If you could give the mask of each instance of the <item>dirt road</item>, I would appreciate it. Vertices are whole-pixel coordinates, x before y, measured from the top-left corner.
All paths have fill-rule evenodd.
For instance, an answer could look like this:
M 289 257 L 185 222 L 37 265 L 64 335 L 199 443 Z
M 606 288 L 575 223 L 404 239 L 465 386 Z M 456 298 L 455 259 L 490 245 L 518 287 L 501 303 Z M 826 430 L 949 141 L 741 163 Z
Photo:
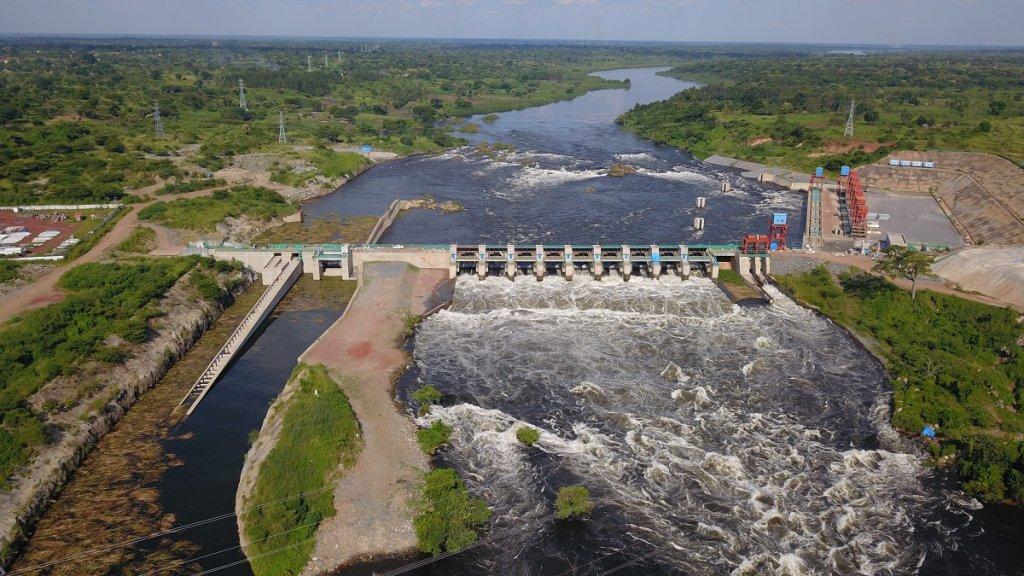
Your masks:
M 24 286 L 6 295 L 0 303 L 0 323 L 4 323 L 20 313 L 61 301 L 65 295 L 57 286 L 58 279 L 69 269 L 80 264 L 98 261 L 105 257 L 108 251 L 126 239 L 134 228 L 139 225 L 138 212 L 152 202 L 146 202 L 132 205 L 130 212 L 124 215 L 107 234 L 102 237 L 88 252 L 73 261 L 62 263 L 32 283 Z M 169 200 L 210 195 L 216 188 L 185 193 L 157 196 L 156 200 Z M 159 184 L 138 190 L 139 195 L 153 193 L 163 185 Z
M 303 354 L 301 361 L 310 364 L 323 364 L 346 393 L 359 421 L 365 444 L 355 465 L 344 472 L 334 491 L 335 515 L 319 527 L 315 550 L 303 574 L 312 575 L 330 572 L 339 566 L 370 556 L 391 555 L 415 549 L 417 541 L 413 530 L 410 500 L 416 496 L 416 487 L 430 463 L 415 441 L 415 425 L 408 416 L 400 412 L 393 401 L 392 380 L 405 365 L 407 359 L 399 346 L 405 326 L 404 319 L 407 314 L 423 314 L 434 288 L 448 278 L 446 270 L 415 269 L 401 262 L 364 264 L 362 284 L 343 317 Z

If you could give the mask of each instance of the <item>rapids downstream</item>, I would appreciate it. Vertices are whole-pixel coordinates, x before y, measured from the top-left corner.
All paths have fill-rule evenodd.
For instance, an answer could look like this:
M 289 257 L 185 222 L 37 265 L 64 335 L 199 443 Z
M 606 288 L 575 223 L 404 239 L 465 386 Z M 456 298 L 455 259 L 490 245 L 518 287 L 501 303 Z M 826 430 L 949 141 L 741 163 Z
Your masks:
M 882 368 L 841 330 L 778 294 L 774 306 L 744 308 L 731 304 L 710 280 L 595 280 L 585 277 L 569 282 L 552 277 L 542 282 L 460 278 L 452 308 L 427 319 L 418 330 L 415 353 L 421 380 L 457 400 L 432 414 L 456 429 L 445 459 L 460 469 L 472 489 L 495 508 L 495 531 L 550 514 L 552 496 L 559 486 L 575 481 L 589 486 L 599 505 L 593 518 L 580 526 L 543 523 L 467 557 L 449 574 L 553 574 L 587 565 L 582 574 L 595 574 L 639 556 L 635 574 L 905 574 L 914 572 L 926 555 L 916 522 L 936 501 L 922 481 L 928 475 L 921 458 L 901 450 L 900 439 L 888 427 L 888 400 Z M 525 423 L 543 431 L 537 449 L 525 449 L 515 438 L 515 428 Z

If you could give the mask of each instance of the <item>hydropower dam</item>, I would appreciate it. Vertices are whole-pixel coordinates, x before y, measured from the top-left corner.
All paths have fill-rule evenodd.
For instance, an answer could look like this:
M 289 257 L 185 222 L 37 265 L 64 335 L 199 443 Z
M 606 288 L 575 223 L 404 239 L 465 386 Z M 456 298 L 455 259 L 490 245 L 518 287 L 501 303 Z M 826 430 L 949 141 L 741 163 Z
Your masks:
M 546 515 L 559 485 L 585 483 L 598 506 L 590 521 L 569 527 L 545 524 L 432 566 L 429 575 L 600 573 L 633 560 L 625 574 L 912 574 L 1008 574 L 1016 570 L 1015 521 L 976 506 L 889 428 L 889 389 L 883 367 L 846 332 L 764 284 L 772 305 L 738 306 L 711 280 L 713 255 L 721 270 L 734 265 L 727 250 L 746 232 L 762 230 L 770 213 L 788 211 L 792 230 L 804 229 L 807 195 L 740 177 L 739 171 L 706 164 L 688 154 L 637 139 L 614 125 L 615 116 L 635 105 L 665 98 L 692 85 L 645 70 L 619 70 L 600 75 L 633 81 L 629 89 L 599 91 L 553 105 L 502 114 L 493 124 L 472 118 L 481 128 L 467 146 L 435 156 L 412 157 L 378 165 L 334 193 L 303 207 L 308 219 L 381 214 L 393 201 L 430 195 L 464 205 L 462 213 L 414 210 L 396 219 L 374 246 L 306 245 L 265 247 L 247 256 L 256 271 L 300 260 L 303 276 L 354 277 L 367 261 L 396 259 L 452 272 L 451 240 L 458 239 L 451 305 L 424 319 L 408 348 L 415 361 L 395 386 L 394 395 L 408 407 L 412 390 L 429 383 L 446 396 L 433 416 L 453 425 L 453 437 L 433 463 L 457 469 L 472 493 L 485 499 L 494 512 L 487 532 L 498 532 Z M 287 298 L 239 350 L 197 410 L 180 424 L 166 448 L 181 460 L 158 486 L 165 509 L 187 523 L 220 511 L 233 500 L 247 440 L 304 351 L 342 311 L 295 309 Z M 189 536 L 206 554 L 238 545 L 237 529 L 230 523 Z M 513 434 L 519 424 L 537 427 L 542 437 L 535 450 L 523 450 Z M 344 574 L 371 574 L 395 566 L 384 561 L 351 566 Z M 477 142 L 512 143 L 516 150 L 490 155 L 475 150 Z M 603 170 L 616 161 L 638 167 L 632 176 L 610 178 Z M 762 275 L 784 272 L 770 256 L 758 262 Z M 594 244 L 601 247 L 603 274 L 594 280 Z M 684 281 L 679 257 L 685 244 L 691 275 Z M 629 246 L 629 281 L 623 281 L 622 246 Z M 565 279 L 566 244 L 572 246 L 571 282 Z M 537 282 L 537 243 L 543 251 L 543 281 Z M 661 271 L 655 280 L 651 244 L 657 245 Z M 705 231 L 690 227 L 695 215 L 707 218 Z M 244 563 L 221 573 L 251 575 Z M 200 562 L 209 569 L 225 562 L 222 556 Z M 701 195 L 709 200 L 702 214 L 693 201 Z M 514 281 L 508 281 L 510 251 L 514 262 Z

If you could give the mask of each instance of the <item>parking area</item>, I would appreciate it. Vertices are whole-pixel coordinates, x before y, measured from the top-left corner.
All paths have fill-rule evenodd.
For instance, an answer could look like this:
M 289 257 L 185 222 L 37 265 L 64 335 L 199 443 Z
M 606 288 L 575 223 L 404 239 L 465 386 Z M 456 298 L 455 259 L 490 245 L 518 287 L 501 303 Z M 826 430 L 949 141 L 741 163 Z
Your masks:
M 871 241 L 883 240 L 887 233 L 902 234 L 911 245 L 925 244 L 932 246 L 945 246 L 953 249 L 964 245 L 963 240 L 931 195 L 915 195 L 903 193 L 891 193 L 869 190 L 866 194 L 869 211 L 879 215 L 879 227 L 869 231 Z

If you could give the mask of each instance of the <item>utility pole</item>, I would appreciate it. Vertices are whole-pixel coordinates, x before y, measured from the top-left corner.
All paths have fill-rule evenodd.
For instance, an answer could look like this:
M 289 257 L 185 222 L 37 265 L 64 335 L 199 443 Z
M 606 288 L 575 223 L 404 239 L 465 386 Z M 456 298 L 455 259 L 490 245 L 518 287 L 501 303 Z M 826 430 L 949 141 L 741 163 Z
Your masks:
M 245 94 L 245 88 L 244 81 L 241 79 L 238 80 L 239 90 L 239 107 L 244 111 L 248 112 L 247 104 Z
M 310 55 L 307 55 L 307 72 L 312 72 L 313 70 L 312 68 L 311 57 Z
M 156 138 L 162 138 L 164 135 L 164 128 L 161 117 L 159 105 L 158 103 L 154 103 L 154 110 L 153 114 L 154 122 L 154 134 Z
M 285 129 L 283 111 L 279 111 L 278 128 L 279 126 L 278 141 L 280 143 L 287 143 L 287 139 Z
M 852 137 L 854 133 L 854 125 L 855 105 L 855 101 L 851 101 L 849 113 L 844 132 L 844 137 Z

